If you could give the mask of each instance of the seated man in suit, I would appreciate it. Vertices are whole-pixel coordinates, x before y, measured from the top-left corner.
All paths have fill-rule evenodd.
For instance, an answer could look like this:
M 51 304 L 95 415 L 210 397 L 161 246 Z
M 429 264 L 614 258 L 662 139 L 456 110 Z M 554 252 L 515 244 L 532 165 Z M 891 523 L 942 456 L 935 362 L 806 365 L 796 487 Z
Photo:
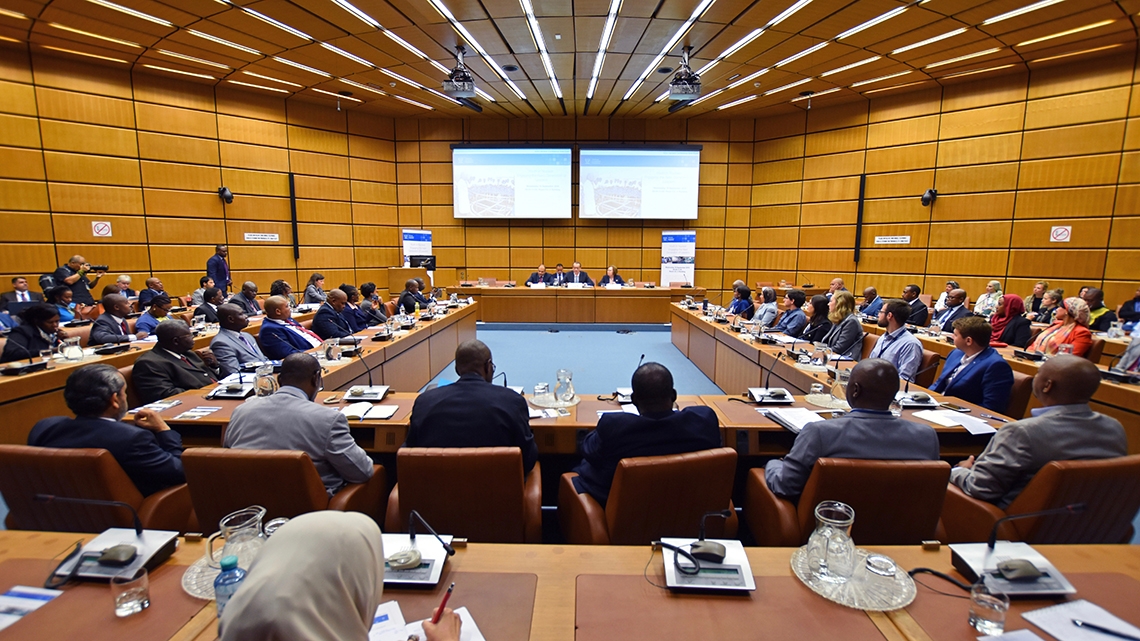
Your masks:
M 889 408 L 899 388 L 898 370 L 884 359 L 870 358 L 862 361 L 852 369 L 846 392 L 846 399 L 852 408 L 851 412 L 839 418 L 809 423 L 796 437 L 790 452 L 784 458 L 769 461 L 765 467 L 765 481 L 774 494 L 789 499 L 799 499 L 817 459 L 827 458 L 906 460 L 939 460 L 939 439 L 932 427 L 893 416 Z
M 282 360 L 291 353 L 303 352 L 321 345 L 322 339 L 316 334 L 292 319 L 290 306 L 284 297 L 272 296 L 265 301 L 264 307 L 266 314 L 260 327 L 258 337 L 262 351 L 269 359 Z
M 460 376 L 456 382 L 424 392 L 415 400 L 404 447 L 519 447 L 522 454 L 524 473 L 529 473 L 537 459 L 537 449 L 530 426 L 527 402 L 513 390 L 491 384 L 495 369 L 490 350 L 483 342 L 473 339 L 460 344 L 455 354 L 455 371 Z
M 878 295 L 876 287 L 866 287 L 863 293 L 864 301 L 858 308 L 859 313 L 865 316 L 877 316 L 884 303 L 883 299 Z
M 139 398 L 145 403 L 151 403 L 183 392 L 190 389 L 198 389 L 217 382 L 219 376 L 217 360 L 207 348 L 201 357 L 193 351 L 194 337 L 186 323 L 179 320 L 167 320 L 160 324 L 156 331 L 158 342 L 152 349 L 139 357 L 135 362 L 132 374 L 132 382 Z
M 416 306 L 419 302 L 416 296 L 419 288 L 418 282 L 414 279 L 408 279 L 405 284 L 405 288 L 400 294 L 397 305 L 398 313 L 407 314 L 413 314 Z
M 842 278 L 836 277 L 830 283 L 828 291 L 825 296 L 829 299 L 838 291 L 847 291 L 844 280 Z
M 365 483 L 373 475 L 373 462 L 351 436 L 347 419 L 339 410 L 314 403 L 317 392 L 321 387 L 321 365 L 313 355 L 296 353 L 284 358 L 278 380 L 281 388 L 272 395 L 252 398 L 243 403 L 234 411 L 224 437 L 223 446 L 227 448 L 261 450 L 295 450 L 307 452 L 329 494 L 333 495 L 347 483 Z
M 606 413 L 599 419 L 596 429 L 587 434 L 581 444 L 582 462 L 573 470 L 579 475 L 572 480 L 578 493 L 588 493 L 604 507 L 619 463 L 624 458 L 686 453 L 720 447 L 722 442 L 718 421 L 712 409 L 704 406 L 688 407 L 677 412 L 673 409 L 677 396 L 671 372 L 661 364 L 650 362 L 639 367 L 632 376 L 632 401 L 640 414 Z
M 1106 331 L 1110 328 L 1112 323 L 1117 321 L 1116 313 L 1111 310 L 1104 305 L 1104 292 L 1100 288 L 1094 287 L 1089 287 L 1081 297 L 1088 304 L 1090 311 L 1089 322 L 1088 326 L 1091 332 L 1102 332 Z
M 39 302 L 26 307 L 19 315 L 21 324 L 12 329 L 7 338 L 0 353 L 0 362 L 38 359 L 42 350 L 58 349 L 63 339 L 67 338 L 66 332 L 59 327 L 60 314 L 58 308 L 47 303 Z
M 224 302 L 224 295 L 220 288 L 214 287 L 209 287 L 204 291 L 203 296 L 204 302 L 194 310 L 193 316 L 204 316 L 207 323 L 216 323 L 220 322 L 217 312 L 218 308 Z
M 941 374 L 932 387 L 932 391 L 962 399 L 999 413 L 1004 412 L 1007 408 L 1014 379 L 1011 367 L 999 353 L 989 345 L 992 334 L 992 326 L 981 317 L 968 316 L 954 322 L 953 327 L 955 349 L 948 355 Z
M 136 330 L 149 334 L 154 332 L 160 322 L 167 319 L 173 303 L 167 294 L 161 293 L 151 298 L 149 306 L 136 322 Z
M 564 270 L 564 267 L 562 263 L 558 263 L 555 268 L 555 272 L 550 275 L 550 285 L 557 287 L 564 285 L 567 281 L 567 276 Z
M 869 355 L 870 358 L 881 358 L 889 361 L 898 369 L 900 378 L 913 383 L 916 374 L 919 370 L 923 356 L 922 343 L 903 326 L 911 312 L 911 308 L 904 300 L 892 299 L 881 308 L 878 314 L 877 326 L 887 329 L 885 333 L 879 336 L 875 345 Z
M 195 307 L 201 306 L 206 301 L 204 296 L 207 289 L 215 286 L 212 278 L 205 276 L 200 278 L 200 287 L 191 294 L 190 306 Z
M 911 324 L 921 327 L 925 327 L 928 323 L 929 310 L 925 303 L 920 299 L 921 289 L 917 284 L 910 284 L 905 287 L 902 293 L 902 299 L 908 303 L 912 311 L 905 324 Z
M 1086 359 L 1071 355 L 1061 355 L 1050 359 L 1041 366 L 1033 381 L 1033 392 L 1044 407 L 1032 409 L 1032 417 L 1004 425 L 991 439 L 977 459 L 971 456 L 951 470 L 950 481 L 972 497 L 993 503 L 1003 509 L 1007 508 L 1043 466 L 1054 460 L 1084 460 L 1127 456 L 1127 438 L 1121 423 L 1114 418 L 1093 411 L 1088 404 L 1101 382 L 1099 369 Z
M 144 309 L 149 306 L 150 300 L 155 296 L 165 291 L 164 286 L 160 279 L 156 277 L 152 277 L 145 280 L 147 288 L 139 292 L 138 301 L 140 309 Z
M 22 276 L 12 278 L 13 291 L 0 294 L 0 311 L 7 311 L 8 303 L 22 303 L 43 302 L 44 298 L 42 294 L 35 292 L 29 291 L 28 280 Z
M 582 271 L 580 262 L 576 261 L 572 263 L 572 270 L 566 277 L 566 283 L 582 283 L 592 288 L 595 285 L 586 272 Z
M 971 315 L 971 313 L 964 303 L 967 297 L 967 292 L 962 289 L 954 289 L 947 294 L 945 302 L 946 307 L 943 311 L 936 313 L 931 325 L 932 328 L 938 328 L 943 332 L 952 332 L 955 321 Z
M 320 306 L 313 319 L 312 326 L 312 331 L 323 339 L 348 337 L 353 333 L 352 328 L 342 314 L 347 302 L 347 295 L 341 289 L 331 289 L 328 293 L 326 302 Z
M 414 279 L 417 283 L 417 289 L 415 293 L 416 300 L 420 303 L 422 309 L 426 309 L 428 305 L 434 302 L 434 297 L 431 288 L 427 287 L 425 282 L 422 277 L 417 277 Z
M 1133 323 L 1140 320 L 1140 287 L 1138 287 L 1133 298 L 1122 303 L 1119 309 L 1119 319 L 1128 323 Z
M 112 293 L 118 293 L 128 298 L 137 297 L 138 293 L 129 286 L 132 284 L 132 277 L 127 274 L 122 274 L 117 277 L 116 281 L 113 285 L 117 291 Z
M 29 446 L 61 448 L 98 448 L 108 450 L 142 495 L 146 496 L 168 487 L 185 483 L 181 460 L 182 444 L 180 435 L 169 428 L 157 411 L 144 408 L 135 413 L 132 423 L 122 422 L 128 410 L 125 380 L 115 367 L 105 364 L 93 364 L 80 367 L 70 374 L 65 384 L 64 399 L 75 418 L 61 416 L 42 419 L 32 428 L 27 441 Z
M 224 304 L 219 308 L 220 328 L 218 333 L 211 341 L 210 348 L 218 362 L 221 376 L 225 377 L 240 370 L 242 363 L 257 362 L 268 360 L 252 335 L 243 331 L 249 324 L 246 314 L 238 305 Z
M 808 323 L 808 319 L 802 308 L 806 302 L 806 295 L 802 290 L 792 289 L 785 296 L 784 303 L 785 309 L 776 326 L 771 329 L 775 332 L 780 332 L 793 337 L 799 337 Z
M 241 291 L 233 295 L 228 302 L 240 306 L 247 315 L 256 315 L 261 313 L 261 306 L 256 297 L 258 292 L 257 284 L 251 281 L 247 281 L 243 283 Z
M 125 318 L 132 313 L 130 302 L 123 296 L 116 293 L 103 297 L 102 302 L 104 311 L 93 323 L 88 342 L 91 346 L 98 345 L 129 342 L 133 340 L 143 340 L 149 333 L 145 331 L 137 331 L 133 335 Z
M 546 269 L 544 264 L 540 264 L 538 267 L 536 272 L 532 273 L 525 283 L 527 287 L 536 284 L 541 283 L 545 285 L 552 285 L 552 280 L 551 275 L 546 273 Z

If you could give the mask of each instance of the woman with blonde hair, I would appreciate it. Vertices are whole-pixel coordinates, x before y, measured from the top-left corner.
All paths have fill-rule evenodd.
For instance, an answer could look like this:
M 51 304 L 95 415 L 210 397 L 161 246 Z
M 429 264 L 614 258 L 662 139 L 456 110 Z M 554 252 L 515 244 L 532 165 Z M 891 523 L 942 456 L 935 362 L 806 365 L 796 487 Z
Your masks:
M 859 320 L 855 313 L 856 306 L 854 296 L 850 291 L 840 290 L 833 295 L 829 303 L 829 309 L 828 320 L 832 322 L 832 327 L 825 336 L 822 342 L 826 344 L 834 354 L 847 357 L 852 360 L 859 360 L 862 355 L 862 338 L 864 333 Z
M 1003 295 L 1000 282 L 995 280 L 990 280 L 986 287 L 986 293 L 979 297 L 976 302 L 974 309 L 974 313 L 984 316 L 988 319 L 996 310 L 999 301 L 1002 299 Z
M 1049 291 L 1049 285 L 1047 281 L 1042 280 L 1035 283 L 1033 291 L 1027 296 L 1023 300 L 1026 311 L 1025 316 L 1031 320 L 1035 319 L 1039 312 L 1042 304 L 1045 293 Z
M 1054 313 L 1054 323 L 1040 333 L 1030 346 L 1029 350 L 1053 356 L 1057 354 L 1061 345 L 1072 345 L 1072 354 L 1084 357 L 1092 346 L 1092 337 L 1088 326 L 1090 311 L 1086 302 L 1076 296 L 1063 300 Z

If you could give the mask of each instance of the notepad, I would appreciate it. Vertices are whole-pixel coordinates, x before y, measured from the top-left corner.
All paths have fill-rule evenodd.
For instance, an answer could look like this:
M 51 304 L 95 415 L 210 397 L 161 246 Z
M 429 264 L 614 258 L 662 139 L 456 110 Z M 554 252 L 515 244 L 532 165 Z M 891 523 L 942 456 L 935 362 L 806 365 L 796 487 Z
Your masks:
M 773 408 L 768 410 L 766 416 L 793 432 L 797 434 L 807 425 L 810 423 L 824 420 L 820 415 L 806 408 L 793 407 L 791 408 Z
M 369 420 L 385 420 L 391 418 L 400 407 L 397 405 L 373 405 L 368 402 L 357 402 L 349 405 L 341 409 L 341 413 L 350 419 Z
M 1022 618 L 1037 626 L 1060 641 L 1104 641 L 1109 635 L 1079 627 L 1072 623 L 1074 619 L 1085 621 L 1123 634 L 1140 637 L 1140 629 L 1119 618 L 1098 605 L 1082 599 L 1023 613 Z
M 427 639 L 423 629 L 423 620 L 406 624 L 399 605 L 395 600 L 380 604 L 377 608 L 369 634 L 369 641 L 405 641 L 414 635 L 421 640 Z M 486 641 L 467 608 L 461 607 L 453 610 L 461 619 L 460 641 Z
M 915 417 L 946 427 L 961 426 L 971 434 L 978 435 L 995 433 L 996 429 L 984 421 L 950 410 L 924 410 L 913 413 Z

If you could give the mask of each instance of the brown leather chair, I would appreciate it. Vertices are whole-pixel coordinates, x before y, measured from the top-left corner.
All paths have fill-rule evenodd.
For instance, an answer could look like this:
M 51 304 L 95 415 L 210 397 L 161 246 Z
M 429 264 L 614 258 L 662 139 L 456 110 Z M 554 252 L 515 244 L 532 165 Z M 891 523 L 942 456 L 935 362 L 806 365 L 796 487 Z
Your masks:
M 81 346 L 86 347 L 89 345 L 89 341 L 92 324 L 88 324 L 80 327 L 65 327 L 61 325 L 61 329 L 66 332 L 68 337 L 79 337 Z
M 196 515 L 204 530 L 212 533 L 223 516 L 254 504 L 267 509 L 266 518 L 291 517 L 310 512 L 324 510 L 355 511 L 364 513 L 379 521 L 384 512 L 387 488 L 386 472 L 384 466 L 374 465 L 372 478 L 367 483 L 347 485 L 330 498 L 308 454 L 302 451 L 280 450 L 251 450 L 220 448 L 191 448 L 183 452 L 182 459 Z
M 119 373 L 123 376 L 126 382 L 126 388 L 128 408 L 138 408 L 143 404 L 141 400 L 138 396 L 137 391 L 133 384 L 132 378 L 133 368 L 133 364 L 118 369 Z
M 941 357 L 938 353 L 929 350 L 923 349 L 923 355 L 915 378 L 914 383 L 922 387 L 929 389 L 935 381 L 938 370 L 937 364 Z
M 383 303 L 385 316 L 390 318 L 396 315 L 397 305 L 397 301 L 388 301 Z
M 35 494 L 48 494 L 62 497 L 120 501 L 131 505 L 137 512 L 144 527 L 185 532 L 192 523 L 190 492 L 185 484 L 167 488 L 144 498 L 108 450 L 100 449 L 63 449 L 0 444 L 0 491 L 10 511 L 4 524 L 10 529 L 85 532 L 99 532 L 112 527 L 133 527 L 133 520 L 129 511 L 123 508 L 82 505 L 59 502 L 42 503 L 34 500 Z
M 1095 364 L 1099 363 L 1104 350 L 1106 341 L 1101 338 L 1094 338 L 1091 346 L 1085 357 L 1086 359 Z
M 560 481 L 558 511 L 562 531 L 568 543 L 602 545 L 643 545 L 664 536 L 693 537 L 698 536 L 700 519 L 705 513 L 733 509 L 731 498 L 737 455 L 732 447 L 707 450 L 673 455 L 627 458 L 619 462 L 605 509 L 588 493 L 579 494 L 573 484 L 574 473 L 563 474 Z M 728 519 L 710 518 L 707 522 L 707 535 L 716 538 L 735 538 L 738 527 L 738 520 L 734 511 Z
M 986 541 L 999 518 L 1060 507 L 1076 503 L 1086 503 L 1087 509 L 1079 515 L 1065 515 L 1008 521 L 1000 526 L 998 533 L 1000 539 L 1042 544 L 1073 544 L 1126 543 L 1133 537 L 1132 521 L 1140 508 L 1140 455 L 1096 460 L 1053 461 L 1044 466 L 1010 505 L 1004 511 L 991 503 L 972 498 L 956 486 L 948 487 L 942 513 L 947 542 L 971 542 Z
M 390 494 L 384 531 L 402 532 L 407 530 L 410 512 L 414 509 L 438 531 L 480 542 L 541 543 L 541 470 L 538 462 L 524 478 L 521 450 L 517 447 L 459 448 L 404 448 L 397 451 L 397 466 L 399 481 Z
M 1032 395 L 1033 376 L 1025 374 L 1013 369 L 1013 384 L 1011 388 L 1009 403 L 1005 412 L 1006 415 L 1017 419 L 1024 418 L 1027 412 L 1027 407 Z
M 935 537 L 950 472 L 949 464 L 943 461 L 867 460 L 820 458 L 816 462 L 797 504 L 774 495 L 766 484 L 763 467 L 750 470 L 747 482 L 744 514 L 757 544 L 763 546 L 796 547 L 804 544 L 816 526 L 815 507 L 823 500 L 839 501 L 854 507 L 855 515 L 852 537 L 858 545 L 911 545 Z
M 864 334 L 862 341 L 862 354 L 861 359 L 867 359 L 872 351 L 879 338 L 879 335 L 868 333 Z

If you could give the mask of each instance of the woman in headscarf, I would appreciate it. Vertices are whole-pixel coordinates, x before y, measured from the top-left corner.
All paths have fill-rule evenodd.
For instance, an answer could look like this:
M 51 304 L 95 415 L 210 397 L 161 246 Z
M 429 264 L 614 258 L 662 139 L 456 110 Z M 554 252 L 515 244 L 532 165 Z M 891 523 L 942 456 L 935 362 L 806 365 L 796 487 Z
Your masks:
M 986 287 L 986 293 L 979 297 L 975 305 L 974 312 L 987 318 L 988 319 L 993 314 L 997 307 L 998 301 L 1002 299 L 1003 294 L 1000 282 L 995 280 L 990 280 Z
M 360 513 L 332 511 L 306 513 L 292 519 L 273 534 L 252 563 L 248 575 L 227 605 L 219 624 L 220 641 L 367 641 L 374 614 L 382 596 L 385 560 L 380 529 L 370 517 Z M 458 616 L 446 610 L 438 625 L 423 624 L 429 641 L 458 640 Z M 452 631 L 454 636 L 439 634 Z
M 1054 323 L 1039 334 L 1030 347 L 1032 351 L 1043 353 L 1051 356 L 1057 354 L 1060 345 L 1065 344 L 1072 345 L 1074 355 L 1084 356 L 1092 346 L 1092 339 L 1088 324 L 1090 312 L 1088 305 L 1080 298 L 1072 297 L 1063 300 L 1054 314 Z
M 1025 310 L 1024 299 L 1012 294 L 1006 294 L 1002 298 L 990 320 L 993 329 L 990 343 L 999 342 L 1021 348 L 1025 347 L 1030 339 L 1033 324 L 1024 316 Z

